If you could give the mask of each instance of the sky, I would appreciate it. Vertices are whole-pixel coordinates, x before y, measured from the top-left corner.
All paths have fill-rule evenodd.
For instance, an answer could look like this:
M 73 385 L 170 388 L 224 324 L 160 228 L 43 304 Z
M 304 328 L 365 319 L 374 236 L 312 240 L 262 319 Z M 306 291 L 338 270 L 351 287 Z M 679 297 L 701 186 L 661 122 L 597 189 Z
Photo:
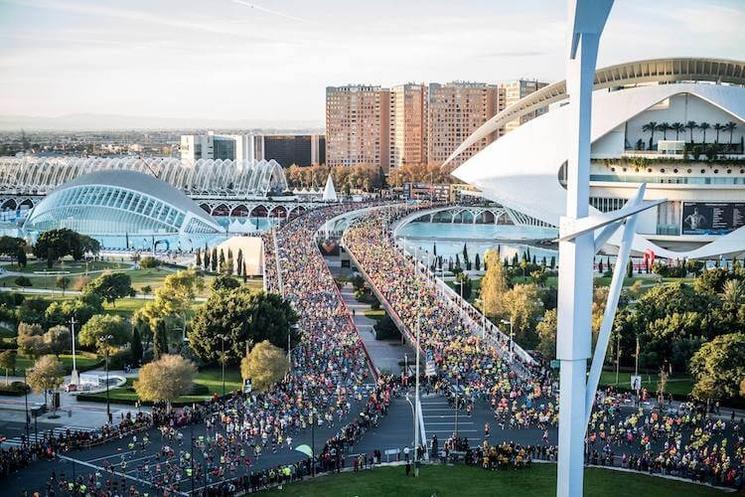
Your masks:
M 0 116 L 58 116 L 68 114 L 99 114 L 182 118 L 197 121 L 205 119 L 324 122 L 325 86 L 361 83 L 388 86 L 411 81 L 442 82 L 457 80 L 495 82 L 523 77 L 552 81 L 563 79 L 565 44 L 566 0 L 29 0 L 0 0 Z M 601 42 L 598 67 L 632 60 L 670 56 L 703 56 L 745 60 L 745 0 L 616 0 Z

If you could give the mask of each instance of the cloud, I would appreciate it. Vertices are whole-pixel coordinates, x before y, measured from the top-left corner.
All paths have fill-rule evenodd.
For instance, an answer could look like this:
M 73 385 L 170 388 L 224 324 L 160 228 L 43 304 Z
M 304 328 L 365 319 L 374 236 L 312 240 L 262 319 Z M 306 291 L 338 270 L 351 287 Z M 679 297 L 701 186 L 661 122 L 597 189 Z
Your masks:
M 232 0 L 234 3 L 248 7 L 252 9 L 287 19 L 299 22 L 306 23 L 310 22 L 309 20 L 302 18 L 290 15 L 277 11 L 273 10 L 242 0 Z
M 547 54 L 547 52 L 535 50 L 513 51 L 507 50 L 502 51 L 493 51 L 481 54 L 480 57 L 483 58 L 489 58 L 512 57 L 527 57 L 542 56 Z

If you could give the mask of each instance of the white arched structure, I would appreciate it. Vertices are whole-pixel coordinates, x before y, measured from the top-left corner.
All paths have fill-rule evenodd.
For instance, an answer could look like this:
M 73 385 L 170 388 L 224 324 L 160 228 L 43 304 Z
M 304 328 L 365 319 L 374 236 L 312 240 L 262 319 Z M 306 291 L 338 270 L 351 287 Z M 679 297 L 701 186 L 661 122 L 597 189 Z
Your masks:
M 566 190 L 559 175 L 569 155 L 569 106 L 557 104 L 548 112 L 526 123 L 495 141 L 452 172 L 454 176 L 480 188 L 487 198 L 558 227 L 566 205 Z M 679 95 L 688 95 L 701 100 L 745 129 L 745 86 L 744 63 L 731 61 L 671 59 L 667 62 L 631 63 L 597 71 L 592 101 L 591 142 L 595 145 L 611 136 L 636 116 Z M 673 250 L 663 247 L 644 234 L 635 234 L 632 247 L 637 253 L 650 249 L 659 256 L 669 258 L 708 258 L 742 253 L 745 249 L 745 226 L 726 235 L 713 237 L 699 237 L 701 246 L 688 250 Z M 729 195 L 733 201 L 743 202 L 743 180 L 733 178 L 731 186 L 719 184 L 689 184 L 673 178 L 647 183 L 646 199 L 663 199 L 686 192 L 693 198 L 709 201 L 711 195 Z M 506 122 L 536 109 L 535 105 L 561 101 L 566 98 L 564 82 L 546 87 L 497 115 L 473 134 L 458 150 L 465 149 L 482 135 L 492 132 Z M 672 82 L 685 79 L 729 81 L 729 85 L 691 82 Z M 641 181 L 631 180 L 624 185 L 621 181 L 612 187 L 627 187 L 631 195 Z M 608 90 L 624 84 L 654 82 L 666 83 Z M 623 227 L 607 241 L 613 245 L 619 245 Z M 734 171 L 727 171 L 732 178 L 743 176 L 740 168 L 735 166 Z M 649 70 L 655 67 L 670 67 L 672 72 Z
M 128 170 L 150 175 L 167 183 L 190 196 L 208 196 L 212 195 L 242 197 L 265 197 L 271 194 L 284 192 L 287 188 L 287 182 L 282 167 L 275 161 L 239 161 L 202 159 L 192 162 L 174 158 L 91 158 L 69 157 L 2 157 L 0 161 L 0 193 L 43 195 L 57 187 L 80 176 L 93 172 L 105 170 Z

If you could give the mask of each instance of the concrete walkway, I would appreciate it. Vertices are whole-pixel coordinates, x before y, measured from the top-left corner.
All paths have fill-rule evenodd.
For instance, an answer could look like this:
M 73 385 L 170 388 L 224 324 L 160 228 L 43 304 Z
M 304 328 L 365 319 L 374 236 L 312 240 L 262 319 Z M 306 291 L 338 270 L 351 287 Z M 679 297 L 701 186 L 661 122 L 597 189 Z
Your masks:
M 98 428 L 107 422 L 106 403 L 79 401 L 70 393 L 60 391 L 60 398 L 61 407 L 58 411 L 59 418 L 49 418 L 54 414 L 50 411 L 39 417 L 38 421 L 50 424 L 71 425 L 82 427 Z M 0 420 L 5 421 L 25 422 L 26 400 L 24 396 L 0 396 Z M 132 405 L 111 403 L 111 412 L 115 422 L 125 416 L 127 412 L 136 413 L 137 409 Z M 44 404 L 44 394 L 31 392 L 28 396 L 28 409 Z M 136 370 L 126 374 L 122 371 L 113 371 L 109 372 L 110 376 L 137 377 Z M 105 375 L 104 370 L 100 369 L 86 372 L 86 374 L 96 374 Z M 23 377 L 14 377 L 10 376 L 8 381 L 23 381 Z M 70 376 L 66 375 L 64 385 L 70 382 Z M 51 395 L 46 398 L 50 407 L 52 402 Z M 139 410 L 149 410 L 148 407 L 143 406 Z
M 399 365 L 407 353 L 410 360 L 414 357 L 412 349 L 406 345 L 402 345 L 399 340 L 376 340 L 373 327 L 377 321 L 367 317 L 364 313 L 372 307 L 368 304 L 362 303 L 355 299 L 352 285 L 348 283 L 340 290 L 346 305 L 353 313 L 354 322 L 375 366 L 381 371 L 396 374 L 400 374 L 403 368 Z

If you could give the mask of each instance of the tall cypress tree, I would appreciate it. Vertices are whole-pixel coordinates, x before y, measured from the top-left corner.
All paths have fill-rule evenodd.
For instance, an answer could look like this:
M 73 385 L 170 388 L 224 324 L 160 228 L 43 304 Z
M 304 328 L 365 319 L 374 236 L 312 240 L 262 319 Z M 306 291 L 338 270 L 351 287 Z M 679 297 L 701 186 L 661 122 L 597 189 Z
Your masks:
M 130 353 L 133 364 L 138 365 L 141 363 L 143 354 L 143 347 L 139 330 L 136 325 L 133 330 L 132 336 L 130 342 Z
M 212 272 L 216 272 L 218 267 L 218 261 L 217 248 L 213 247 L 212 251 L 211 260 L 211 268 Z
M 168 341 L 167 330 L 165 320 L 159 319 L 155 328 L 153 340 L 154 356 L 157 360 L 163 355 L 168 353 Z

